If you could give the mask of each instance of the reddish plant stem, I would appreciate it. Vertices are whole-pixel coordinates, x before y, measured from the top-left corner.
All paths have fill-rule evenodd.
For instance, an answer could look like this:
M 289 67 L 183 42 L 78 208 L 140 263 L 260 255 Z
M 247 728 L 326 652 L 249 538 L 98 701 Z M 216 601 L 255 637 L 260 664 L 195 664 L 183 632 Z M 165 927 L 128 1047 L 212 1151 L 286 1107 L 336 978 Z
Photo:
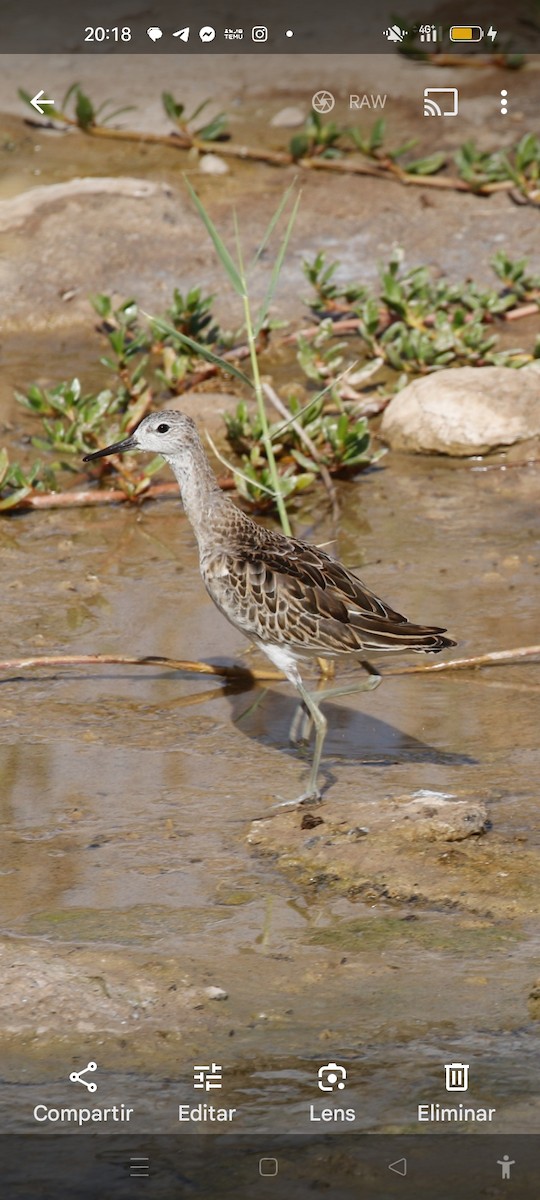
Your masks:
M 9 671 L 48 667 L 65 667 L 81 665 L 133 665 L 146 667 L 157 666 L 172 670 L 181 670 L 198 674 L 214 675 L 232 679 L 242 679 L 248 677 L 262 681 L 280 681 L 284 679 L 282 673 L 269 668 L 253 669 L 235 665 L 230 666 L 189 660 L 177 660 L 162 656 L 125 656 L 101 654 L 61 655 L 29 656 L 0 660 L 0 670 Z M 540 644 L 506 650 L 495 651 L 448 661 L 403 667 L 397 667 L 384 671 L 385 677 L 413 674 L 437 673 L 517 663 L 540 656 Z

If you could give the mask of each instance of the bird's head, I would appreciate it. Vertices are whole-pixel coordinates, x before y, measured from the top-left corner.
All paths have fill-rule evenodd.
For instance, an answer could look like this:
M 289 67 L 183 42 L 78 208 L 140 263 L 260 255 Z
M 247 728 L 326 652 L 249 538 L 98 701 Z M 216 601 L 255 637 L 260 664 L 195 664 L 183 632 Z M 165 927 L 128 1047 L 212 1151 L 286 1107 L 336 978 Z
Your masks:
M 133 432 L 123 440 L 85 456 L 83 461 L 88 462 L 113 454 L 129 451 L 144 451 L 161 454 L 166 458 L 177 456 L 188 444 L 199 440 L 195 424 L 191 418 L 176 410 L 164 410 L 164 411 L 152 413 L 144 418 Z

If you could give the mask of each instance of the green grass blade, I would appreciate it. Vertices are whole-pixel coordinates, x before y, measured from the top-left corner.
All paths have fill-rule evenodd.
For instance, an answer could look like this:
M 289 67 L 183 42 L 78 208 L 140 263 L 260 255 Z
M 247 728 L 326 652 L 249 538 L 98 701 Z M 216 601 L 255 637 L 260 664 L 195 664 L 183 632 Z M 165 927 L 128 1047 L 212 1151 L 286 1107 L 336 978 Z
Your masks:
M 206 429 L 205 434 L 206 438 L 213 452 L 218 460 L 229 469 L 232 474 L 240 477 L 250 486 L 255 485 L 259 489 L 269 495 L 275 500 L 276 496 L 274 490 L 261 483 L 260 481 L 255 481 L 235 466 L 223 456 L 216 446 L 209 432 Z
M 190 123 L 212 102 L 212 98 L 207 98 L 200 103 L 189 116 L 186 116 L 186 123 Z
M 296 176 L 285 192 L 279 204 L 268 225 L 267 229 L 250 265 L 251 268 L 256 264 L 267 245 L 278 222 L 292 192 L 296 184 Z
M 245 297 L 245 286 L 240 274 L 231 256 L 198 196 L 186 176 L 184 174 L 184 179 L 189 192 L 194 203 L 214 245 L 219 258 L 236 293 L 241 297 Z
M 292 231 L 296 218 L 301 197 L 299 193 L 297 197 L 290 216 L 285 233 L 272 270 L 267 290 L 256 319 L 254 331 L 256 337 L 265 321 L 275 293 L 284 259 Z
M 323 397 L 334 389 L 357 365 L 357 361 L 349 366 L 334 379 L 322 390 L 318 392 L 304 405 L 288 419 L 282 423 L 272 431 L 271 438 L 272 441 L 278 439 L 285 430 L 318 403 Z
M 29 92 L 22 88 L 18 88 L 17 91 L 19 97 L 24 103 L 33 108 L 32 103 L 32 99 L 30 96 Z
M 185 345 L 203 359 L 234 376 L 252 389 L 254 384 L 242 371 L 227 360 L 214 353 L 205 345 L 198 343 L 160 318 L 156 318 L 141 310 L 146 318 L 151 320 L 154 326 L 161 332 Z
M 244 265 L 242 247 L 240 235 L 240 231 L 237 212 L 235 208 L 233 211 L 233 219 L 238 267 L 245 287 L 246 274 L 244 269 Z M 248 299 L 247 294 L 247 289 L 245 289 L 244 300 Z
M 68 88 L 61 102 L 60 107 L 60 112 L 65 113 L 68 103 L 71 98 L 76 92 L 80 85 L 77 81 Z
M 102 123 L 109 122 L 121 115 L 127 112 L 136 111 L 137 106 L 133 105 L 125 105 L 106 114 L 103 114 Z M 96 111 L 96 119 L 98 115 L 98 111 Z

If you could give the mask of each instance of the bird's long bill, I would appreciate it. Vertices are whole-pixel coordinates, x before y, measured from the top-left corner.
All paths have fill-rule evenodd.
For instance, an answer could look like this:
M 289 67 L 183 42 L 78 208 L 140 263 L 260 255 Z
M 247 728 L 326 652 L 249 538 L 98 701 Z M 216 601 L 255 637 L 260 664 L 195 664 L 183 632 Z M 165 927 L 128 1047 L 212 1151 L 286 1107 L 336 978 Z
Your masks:
M 128 438 L 85 456 L 83 459 L 84 462 L 92 461 L 115 453 L 120 453 L 131 450 L 138 449 L 134 436 L 129 436 Z

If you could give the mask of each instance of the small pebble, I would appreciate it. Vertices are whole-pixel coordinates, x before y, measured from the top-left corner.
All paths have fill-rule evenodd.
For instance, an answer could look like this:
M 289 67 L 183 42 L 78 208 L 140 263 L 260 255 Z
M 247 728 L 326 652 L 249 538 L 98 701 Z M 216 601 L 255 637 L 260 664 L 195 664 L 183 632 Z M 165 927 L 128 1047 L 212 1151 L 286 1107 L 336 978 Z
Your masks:
M 312 829 L 323 823 L 324 823 L 323 818 L 312 813 L 307 812 L 303 815 L 300 828 L 303 830 L 308 829 Z
M 217 155 L 209 153 L 202 156 L 199 163 L 199 170 L 203 173 L 214 175 L 219 175 L 228 173 L 229 167 L 225 161 Z
M 216 1000 L 220 1001 L 228 999 L 228 993 L 223 989 L 217 986 L 209 986 L 204 989 L 206 995 L 209 999 Z
M 278 111 L 271 119 L 270 124 L 272 127 L 283 128 L 294 128 L 303 125 L 306 115 L 302 109 L 294 106 L 288 106 Z

